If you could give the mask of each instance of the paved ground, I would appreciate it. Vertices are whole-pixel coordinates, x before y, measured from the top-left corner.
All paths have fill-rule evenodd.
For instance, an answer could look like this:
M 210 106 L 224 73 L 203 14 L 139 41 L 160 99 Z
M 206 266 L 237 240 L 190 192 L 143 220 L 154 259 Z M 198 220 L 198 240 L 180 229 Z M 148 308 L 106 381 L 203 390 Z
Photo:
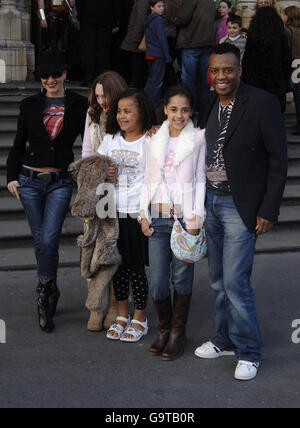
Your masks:
M 7 344 L 0 344 L 0 407 L 39 407 L 46 408 L 51 407 L 150 408 L 168 409 L 172 408 L 263 407 L 300 407 L 300 345 L 292 343 L 292 322 L 300 317 L 300 253 L 279 255 L 257 255 L 253 280 L 264 339 L 264 358 L 257 380 L 245 383 L 233 380 L 236 360 L 232 356 L 210 362 L 193 357 L 193 349 L 213 335 L 212 317 L 213 295 L 207 280 L 207 261 L 198 264 L 188 333 L 189 345 L 185 355 L 175 362 L 163 362 L 158 358 L 147 356 L 147 349 L 155 335 L 155 315 L 150 301 L 148 313 L 152 328 L 146 338 L 139 345 L 108 341 L 102 333 L 88 333 L 85 328 L 88 314 L 84 307 L 86 293 L 85 282 L 80 278 L 78 269 L 60 270 L 60 285 L 63 292 L 56 323 L 57 327 L 54 334 L 46 335 L 38 330 L 34 304 L 36 280 L 33 272 L 0 272 L 0 319 L 5 320 L 7 332 Z M 300 332 L 294 331 L 294 337 L 300 339 Z

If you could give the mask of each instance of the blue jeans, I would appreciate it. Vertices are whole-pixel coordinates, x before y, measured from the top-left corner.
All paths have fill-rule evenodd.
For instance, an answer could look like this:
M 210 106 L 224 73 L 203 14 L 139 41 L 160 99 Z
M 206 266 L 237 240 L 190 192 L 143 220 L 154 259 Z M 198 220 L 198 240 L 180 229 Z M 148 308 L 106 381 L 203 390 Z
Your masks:
M 73 189 L 73 182 L 70 178 L 59 179 L 51 184 L 48 184 L 38 179 L 33 179 L 31 173 L 30 177 L 19 175 L 19 181 L 20 187 L 18 188 L 20 195 L 21 201 L 28 219 L 33 237 L 38 270 L 38 277 L 42 282 L 46 282 L 56 279 L 59 259 L 59 240 L 62 228 L 67 212 L 69 208 Z
M 162 58 L 152 60 L 148 61 L 149 65 L 149 77 L 146 85 L 144 91 L 152 100 L 155 108 L 159 108 L 162 96 L 162 88 L 163 86 L 166 67 L 165 60 Z
M 175 291 L 179 294 L 183 294 L 188 295 L 192 293 L 194 274 L 194 264 L 190 264 L 182 261 L 176 258 L 171 250 L 170 243 L 171 234 L 174 222 L 173 218 L 162 218 L 160 215 L 160 218 L 154 218 L 152 222 L 152 226 L 154 229 L 154 234 L 149 239 L 149 255 L 150 277 L 150 284 L 152 295 L 154 301 L 164 300 L 170 295 L 170 278 L 171 278 Z
M 210 51 L 208 47 L 202 47 L 204 48 L 192 49 L 182 49 L 182 84 L 187 87 L 191 90 L 193 94 L 197 94 L 199 102 L 205 95 L 209 94 L 209 85 L 207 81 L 207 75 L 209 67 L 209 61 Z
M 216 335 L 212 342 L 222 350 L 234 350 L 238 359 L 256 362 L 260 361 L 262 352 L 262 340 L 257 318 L 255 299 L 250 280 L 253 268 L 256 239 L 256 235 L 249 232 L 239 214 L 231 196 L 218 196 L 208 191 L 207 195 L 206 206 L 207 211 L 206 228 L 208 243 L 208 255 L 211 284 L 216 293 L 214 316 Z

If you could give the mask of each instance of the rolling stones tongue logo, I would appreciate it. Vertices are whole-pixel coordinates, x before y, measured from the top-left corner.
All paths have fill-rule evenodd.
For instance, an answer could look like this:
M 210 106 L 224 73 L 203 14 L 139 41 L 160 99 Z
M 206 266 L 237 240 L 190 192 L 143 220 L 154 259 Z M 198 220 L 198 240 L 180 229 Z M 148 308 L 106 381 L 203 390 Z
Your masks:
M 60 106 L 52 105 L 51 107 L 44 111 L 44 114 L 43 121 L 49 136 L 51 140 L 53 140 L 57 137 L 61 130 L 63 125 L 64 119 L 65 108 L 64 106 Z

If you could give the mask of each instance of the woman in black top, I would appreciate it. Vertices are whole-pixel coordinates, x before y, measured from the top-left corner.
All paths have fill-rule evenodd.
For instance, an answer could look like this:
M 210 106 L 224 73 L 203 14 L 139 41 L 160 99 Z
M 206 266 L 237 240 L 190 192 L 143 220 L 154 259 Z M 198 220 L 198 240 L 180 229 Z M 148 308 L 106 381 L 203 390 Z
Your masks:
M 54 327 L 52 319 L 56 311 L 57 304 L 60 294 L 56 284 L 58 263 L 58 253 L 59 239 L 64 221 L 68 210 L 72 194 L 73 186 L 72 181 L 67 172 L 69 164 L 74 161 L 73 148 L 74 143 L 79 133 L 83 136 L 87 106 L 87 100 L 81 96 L 64 89 L 64 82 L 66 78 L 66 67 L 63 55 L 56 50 L 43 52 L 38 63 L 37 73 L 41 80 L 43 92 L 23 100 L 21 104 L 17 133 L 7 161 L 7 176 L 8 188 L 12 195 L 20 199 L 26 213 L 33 236 L 38 270 L 39 284 L 37 289 L 39 322 L 41 329 L 46 332 L 51 332 Z

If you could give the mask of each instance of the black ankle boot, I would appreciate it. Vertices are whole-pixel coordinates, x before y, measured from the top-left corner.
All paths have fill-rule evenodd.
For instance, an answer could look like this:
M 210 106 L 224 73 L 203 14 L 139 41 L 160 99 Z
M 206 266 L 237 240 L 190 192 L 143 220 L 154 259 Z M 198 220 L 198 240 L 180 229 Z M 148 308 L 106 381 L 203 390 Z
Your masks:
M 54 279 L 51 283 L 51 284 L 49 287 L 49 313 L 51 317 L 54 317 L 56 313 L 57 306 L 60 296 L 60 292 L 57 286 L 57 284 L 55 280 Z
M 50 282 L 43 284 L 40 282 L 37 288 L 38 297 L 37 302 L 37 308 L 39 320 L 39 325 L 42 331 L 49 333 L 53 331 L 54 327 L 53 320 L 49 310 L 49 297 L 50 293 L 49 292 L 52 282 Z

